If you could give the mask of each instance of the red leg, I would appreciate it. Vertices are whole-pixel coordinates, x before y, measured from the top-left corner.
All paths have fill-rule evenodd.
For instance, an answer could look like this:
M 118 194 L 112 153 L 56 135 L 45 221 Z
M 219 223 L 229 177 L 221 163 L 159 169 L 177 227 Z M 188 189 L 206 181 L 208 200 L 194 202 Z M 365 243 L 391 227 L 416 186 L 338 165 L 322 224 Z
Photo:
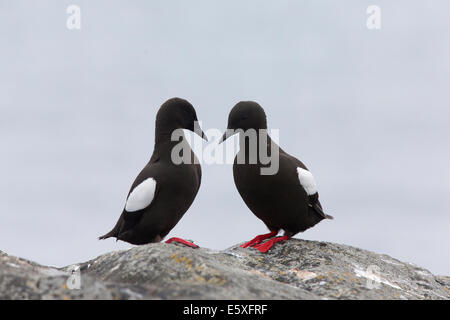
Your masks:
M 258 244 L 254 246 L 253 247 L 263 253 L 267 252 L 273 245 L 274 243 L 284 241 L 290 239 L 285 235 L 283 236 L 274 238 L 267 241 L 261 244 Z
M 174 237 L 173 237 L 164 242 L 167 243 L 176 242 L 181 243 L 187 246 L 191 247 L 195 249 L 199 248 L 198 246 L 193 243 L 187 241 L 180 238 Z
M 266 239 L 277 235 L 278 233 L 278 231 L 273 231 L 267 234 L 264 234 L 256 236 L 255 238 L 241 245 L 239 247 L 246 248 L 255 244 L 257 244 Z

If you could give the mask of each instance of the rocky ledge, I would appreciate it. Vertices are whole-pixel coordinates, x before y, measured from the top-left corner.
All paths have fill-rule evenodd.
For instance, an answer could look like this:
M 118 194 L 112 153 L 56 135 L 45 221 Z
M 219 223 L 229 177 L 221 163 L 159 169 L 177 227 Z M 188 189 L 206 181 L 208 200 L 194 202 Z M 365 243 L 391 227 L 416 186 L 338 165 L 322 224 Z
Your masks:
M 174 244 L 151 244 L 137 247 L 127 250 L 108 253 L 88 262 L 62 268 L 46 267 L 21 258 L 10 256 L 0 251 L 0 299 L 450 299 L 450 277 L 434 275 L 423 268 L 397 260 L 391 257 L 340 244 L 293 239 L 276 245 L 267 253 L 263 254 L 254 249 L 245 249 L 235 246 L 223 251 L 215 251 L 202 248 L 194 249 Z

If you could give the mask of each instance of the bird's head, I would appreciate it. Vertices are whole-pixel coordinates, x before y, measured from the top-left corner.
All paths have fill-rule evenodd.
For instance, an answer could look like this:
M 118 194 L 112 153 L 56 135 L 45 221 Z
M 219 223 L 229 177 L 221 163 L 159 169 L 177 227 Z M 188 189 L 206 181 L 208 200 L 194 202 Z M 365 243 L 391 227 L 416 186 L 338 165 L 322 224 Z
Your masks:
M 229 113 L 227 129 L 219 143 L 224 141 L 238 131 L 235 130 L 241 130 L 246 131 L 250 129 L 260 130 L 261 129 L 267 129 L 267 124 L 266 115 L 263 108 L 257 103 L 253 101 L 241 101 L 234 106 Z
M 188 101 L 180 98 L 171 98 L 162 105 L 158 111 L 156 118 L 156 132 L 167 133 L 171 134 L 175 129 L 187 129 L 197 134 L 207 141 L 207 138 L 198 123 L 198 119 L 194 107 Z

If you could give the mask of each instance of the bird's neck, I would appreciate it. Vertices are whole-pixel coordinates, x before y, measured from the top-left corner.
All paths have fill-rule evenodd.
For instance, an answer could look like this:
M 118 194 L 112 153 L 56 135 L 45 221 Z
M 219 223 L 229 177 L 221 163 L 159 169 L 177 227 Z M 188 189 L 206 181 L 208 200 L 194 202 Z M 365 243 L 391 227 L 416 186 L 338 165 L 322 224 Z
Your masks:
M 176 127 L 166 126 L 161 126 L 157 124 L 155 128 L 155 146 L 160 144 L 164 144 L 169 143 L 175 141 L 179 141 L 180 136 L 184 137 L 184 134 L 182 129 L 178 129 L 178 131 Z
M 238 155 L 244 159 L 246 163 L 252 163 L 255 161 L 260 164 L 261 156 L 270 155 L 270 151 L 273 143 L 275 147 L 275 144 L 267 133 L 267 129 L 261 129 L 257 130 L 248 130 L 243 133 L 239 133 L 239 150 Z
M 155 143 L 153 153 L 150 162 L 159 159 L 165 161 L 171 161 L 176 164 L 179 164 L 179 159 L 183 159 L 183 163 L 194 163 L 194 156 L 190 146 L 182 130 L 176 134 L 172 135 L 167 133 L 161 134 L 161 132 L 157 133 L 155 137 Z

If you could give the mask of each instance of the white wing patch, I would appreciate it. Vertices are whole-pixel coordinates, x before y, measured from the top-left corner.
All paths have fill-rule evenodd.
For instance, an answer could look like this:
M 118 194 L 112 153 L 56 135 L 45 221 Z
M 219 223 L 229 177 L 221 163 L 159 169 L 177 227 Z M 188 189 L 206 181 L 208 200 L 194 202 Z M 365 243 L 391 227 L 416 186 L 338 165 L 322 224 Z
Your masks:
M 156 188 L 156 181 L 152 178 L 148 178 L 141 183 L 133 189 L 128 198 L 126 202 L 125 209 L 128 212 L 134 212 L 145 208 L 150 205 L 154 197 L 155 192 Z
M 317 193 L 317 189 L 316 184 L 314 177 L 311 172 L 302 168 L 298 167 L 297 168 L 298 176 L 300 183 L 305 190 L 307 194 L 308 195 L 312 195 L 316 193 Z

